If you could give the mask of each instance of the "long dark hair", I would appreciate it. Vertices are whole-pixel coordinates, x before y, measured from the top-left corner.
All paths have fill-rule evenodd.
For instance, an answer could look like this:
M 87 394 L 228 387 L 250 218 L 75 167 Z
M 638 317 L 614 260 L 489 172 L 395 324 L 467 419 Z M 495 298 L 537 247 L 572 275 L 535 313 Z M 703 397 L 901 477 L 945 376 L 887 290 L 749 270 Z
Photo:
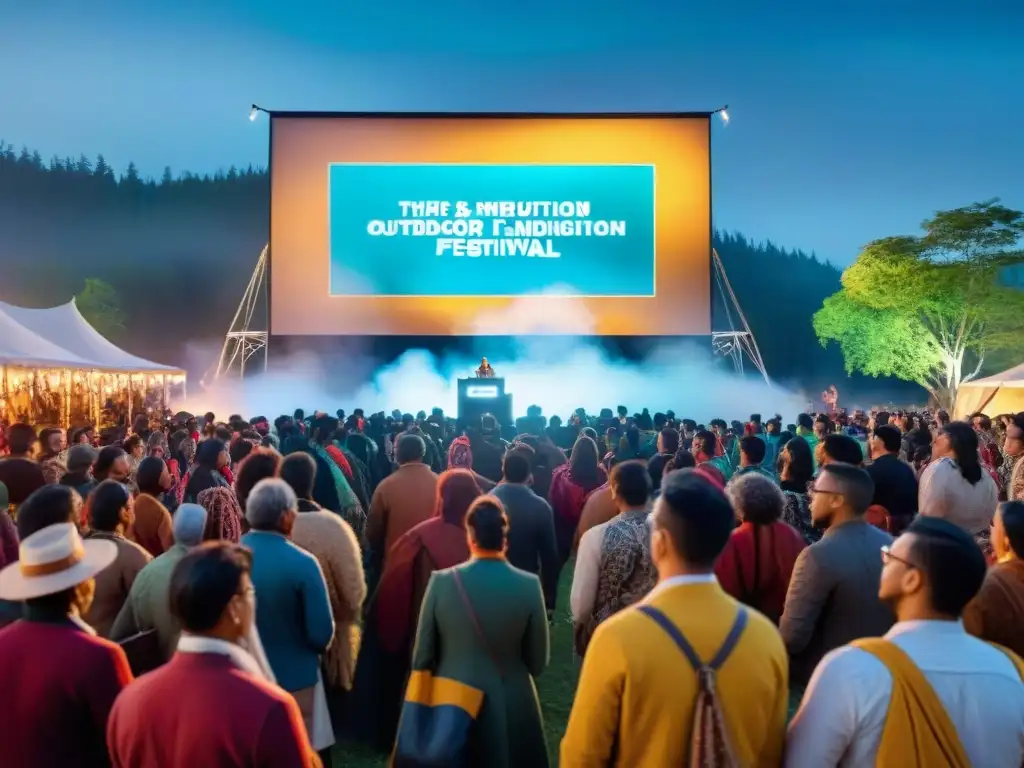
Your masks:
M 182 445 L 185 440 L 190 438 L 189 433 L 184 430 L 177 430 L 171 434 L 168 440 L 168 458 L 174 458 L 178 463 L 182 474 L 188 470 L 188 461 L 182 449 Z
M 696 433 L 694 450 L 703 452 L 708 457 L 714 457 L 716 452 L 716 446 L 717 442 L 716 437 L 712 431 L 702 430 Z
M 803 437 L 797 436 L 787 441 L 779 452 L 779 470 L 781 475 L 783 463 L 788 467 L 788 481 L 802 489 L 809 483 L 813 476 L 813 464 L 811 451 L 808 443 Z M 787 452 L 789 457 L 788 462 L 783 459 L 783 452 Z
M 570 469 L 574 482 L 585 487 L 590 487 L 596 485 L 599 478 L 599 454 L 596 443 L 590 437 L 582 436 L 577 439 L 572 449 L 569 461 Z
M 217 464 L 220 454 L 226 450 L 225 442 L 217 438 L 208 438 L 199 443 L 196 456 L 196 463 L 212 471 L 217 470 Z
M 982 478 L 983 472 L 979 457 L 979 444 L 977 434 L 969 423 L 958 421 L 947 423 L 941 430 L 948 437 L 961 475 L 972 485 L 976 485 Z

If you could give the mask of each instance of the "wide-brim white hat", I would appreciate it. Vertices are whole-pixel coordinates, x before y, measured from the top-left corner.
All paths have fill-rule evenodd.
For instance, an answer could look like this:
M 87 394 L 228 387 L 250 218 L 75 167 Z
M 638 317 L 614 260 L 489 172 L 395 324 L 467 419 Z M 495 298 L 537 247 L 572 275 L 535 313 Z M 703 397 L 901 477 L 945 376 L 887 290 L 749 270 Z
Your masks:
M 81 584 L 112 564 L 117 556 L 117 544 L 106 540 L 82 540 L 74 524 L 62 523 L 49 526 L 29 536 L 19 544 L 19 561 L 6 566 L 0 573 L 0 598 L 12 601 L 23 601 L 58 593 Z

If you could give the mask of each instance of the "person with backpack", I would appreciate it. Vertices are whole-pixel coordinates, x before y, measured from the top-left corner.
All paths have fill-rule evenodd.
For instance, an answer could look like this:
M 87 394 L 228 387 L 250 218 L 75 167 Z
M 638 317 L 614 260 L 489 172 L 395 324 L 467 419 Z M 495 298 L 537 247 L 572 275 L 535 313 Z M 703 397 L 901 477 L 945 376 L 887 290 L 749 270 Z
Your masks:
M 598 626 L 588 646 L 571 715 L 561 747 L 561 766 L 652 766 L 656 765 L 777 766 L 782 761 L 788 700 L 788 661 L 781 637 L 770 620 L 726 594 L 714 576 L 715 563 L 728 542 L 735 523 L 734 511 L 722 490 L 696 470 L 681 469 L 666 476 L 651 516 L 651 557 L 658 574 L 658 585 L 640 602 L 617 613 Z
M 906 768 L 1006 766 L 1016 768 L 1024 763 L 1024 662 L 1012 652 L 967 634 L 960 617 L 981 586 L 986 574 L 986 560 L 970 532 L 942 518 L 918 516 L 900 538 L 879 553 L 884 564 L 878 598 L 893 608 L 898 621 L 883 638 L 864 638 L 828 653 L 817 667 L 789 730 L 785 764 L 791 768 L 876 765 Z

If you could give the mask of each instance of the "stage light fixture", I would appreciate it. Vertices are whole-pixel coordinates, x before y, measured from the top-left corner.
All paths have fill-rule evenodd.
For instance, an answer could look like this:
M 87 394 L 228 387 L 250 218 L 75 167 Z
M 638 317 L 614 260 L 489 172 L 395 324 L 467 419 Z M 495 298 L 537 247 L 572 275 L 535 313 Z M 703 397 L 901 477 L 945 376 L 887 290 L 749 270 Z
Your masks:
M 253 123 L 256 119 L 260 110 L 257 105 L 253 104 L 250 111 L 249 116 L 249 120 Z
M 728 112 L 728 105 L 725 105 L 713 111 L 712 114 L 718 114 L 720 117 L 724 125 L 728 125 L 730 121 L 730 116 Z

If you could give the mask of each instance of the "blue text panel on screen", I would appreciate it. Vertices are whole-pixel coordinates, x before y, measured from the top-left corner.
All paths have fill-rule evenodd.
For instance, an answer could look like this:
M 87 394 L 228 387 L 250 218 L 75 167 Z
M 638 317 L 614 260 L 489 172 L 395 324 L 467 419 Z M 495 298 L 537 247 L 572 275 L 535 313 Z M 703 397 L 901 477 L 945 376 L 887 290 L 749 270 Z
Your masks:
M 330 294 L 336 296 L 519 296 L 543 294 L 589 297 L 649 297 L 655 295 L 655 169 L 653 165 L 567 165 L 334 163 L 329 168 Z

